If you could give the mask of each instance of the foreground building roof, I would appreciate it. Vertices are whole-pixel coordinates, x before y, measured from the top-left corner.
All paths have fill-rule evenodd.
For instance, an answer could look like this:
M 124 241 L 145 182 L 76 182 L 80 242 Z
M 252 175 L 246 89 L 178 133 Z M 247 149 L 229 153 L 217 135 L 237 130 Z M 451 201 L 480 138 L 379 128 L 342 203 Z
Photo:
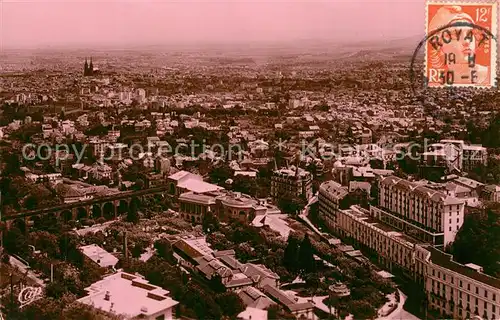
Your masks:
M 127 319 L 136 318 L 146 318 L 171 309 L 179 303 L 169 297 L 169 291 L 157 286 L 152 285 L 140 275 L 134 275 L 123 272 L 118 273 L 108 276 L 86 288 L 88 295 L 78 300 L 80 302 L 110 313 L 123 316 Z

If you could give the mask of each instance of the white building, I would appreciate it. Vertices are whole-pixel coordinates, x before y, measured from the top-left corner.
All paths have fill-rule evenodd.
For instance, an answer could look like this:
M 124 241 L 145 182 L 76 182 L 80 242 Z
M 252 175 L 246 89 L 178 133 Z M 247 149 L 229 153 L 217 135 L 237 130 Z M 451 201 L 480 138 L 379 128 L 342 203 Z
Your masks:
M 449 196 L 442 192 L 434 190 L 416 183 L 412 182 L 394 176 L 390 176 L 380 180 L 379 187 L 379 208 L 371 206 L 371 211 L 374 217 L 395 227 L 422 241 L 438 246 L 445 246 L 454 241 L 456 234 L 462 225 L 464 220 L 464 215 L 465 201 L 455 197 Z
M 97 264 L 101 267 L 105 268 L 113 267 L 118 263 L 119 259 L 108 252 L 102 248 L 94 244 L 90 244 L 92 245 L 83 246 L 79 248 L 85 256 Z
M 189 192 L 202 193 L 218 191 L 225 188 L 209 183 L 203 181 L 203 177 L 199 175 L 194 174 L 187 171 L 180 171 L 174 174 L 173 174 L 168 177 L 169 192 L 170 194 L 178 196 L 185 192 Z
M 152 285 L 140 275 L 133 275 L 120 271 L 120 272 L 110 275 L 86 288 L 88 295 L 78 300 L 78 302 L 86 304 L 111 314 L 118 315 L 126 319 L 144 319 L 148 320 L 171 319 L 175 318 L 174 308 L 178 303 L 169 296 L 169 291 L 157 286 Z
M 486 165 L 487 159 L 487 149 L 481 145 L 468 145 L 462 140 L 441 140 L 440 142 L 445 145 L 453 145 L 458 151 L 460 167 L 462 169 L 465 171 L 470 171 L 475 168 L 481 165 Z
M 425 288 L 430 308 L 437 311 L 443 318 L 464 319 L 474 319 L 474 315 L 483 319 L 499 319 L 500 309 L 500 280 L 483 273 L 481 267 L 473 264 L 468 264 L 464 265 L 454 261 L 452 256 L 432 247 L 425 247 L 426 253 L 425 257 L 426 271 Z

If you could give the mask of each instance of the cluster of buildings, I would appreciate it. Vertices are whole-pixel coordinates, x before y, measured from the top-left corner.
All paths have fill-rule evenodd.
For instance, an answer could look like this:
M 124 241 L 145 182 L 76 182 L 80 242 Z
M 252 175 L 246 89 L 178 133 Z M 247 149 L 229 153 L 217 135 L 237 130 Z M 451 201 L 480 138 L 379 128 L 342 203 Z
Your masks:
M 208 280 L 212 280 L 216 276 L 220 281 L 227 291 L 235 291 L 242 300 L 247 308 L 266 310 L 269 306 L 277 304 L 283 307 L 289 312 L 299 318 L 311 319 L 313 316 L 314 305 L 308 302 L 304 303 L 297 303 L 295 299 L 279 288 L 280 282 L 280 277 L 274 272 L 262 264 L 246 263 L 241 263 L 236 259 L 234 250 L 214 251 L 207 244 L 204 237 L 198 238 L 193 237 L 176 240 L 173 245 L 174 255 L 180 265 L 192 271 L 195 271 Z
M 0 127 L 0 139 L 16 148 L 15 134 L 26 128 L 38 128 L 29 138 L 34 145 L 26 150 L 31 158 L 42 145 L 86 145 L 85 161 L 78 161 L 79 150 L 57 150 L 43 160 L 24 163 L 23 176 L 32 183 L 51 183 L 62 203 L 84 201 L 130 188 L 140 178 L 146 188 L 165 184 L 181 219 L 199 225 L 209 213 L 224 221 L 234 219 L 253 224 L 265 217 L 280 214 L 277 203 L 301 198 L 306 204 L 313 199 L 313 180 L 329 172 L 334 179 L 320 185 L 318 193 L 320 215 L 333 232 L 354 241 L 377 255 L 381 264 L 420 283 L 426 292 L 431 308 L 454 318 L 470 318 L 474 315 L 489 319 L 500 318 L 500 281 L 484 274 L 480 266 L 459 264 L 443 251 L 454 240 L 468 210 L 487 201 L 500 201 L 500 186 L 484 184 L 466 177 L 465 173 L 487 163 L 487 148 L 466 143 L 462 140 L 443 139 L 424 147 L 418 159 L 418 175 L 429 180 L 407 180 L 394 176 L 400 149 L 411 153 L 412 141 L 420 141 L 427 133 L 466 139 L 466 122 L 490 114 L 472 107 L 472 94 L 464 90 L 455 94 L 453 107 L 435 97 L 429 97 L 429 105 L 435 109 L 432 117 L 422 106 L 413 104 L 414 97 L 408 89 L 406 65 L 393 62 L 369 65 L 370 73 L 349 63 L 330 72 L 307 66 L 281 66 L 282 71 L 250 66 L 209 65 L 199 69 L 185 55 L 175 68 L 153 67 L 156 61 L 144 61 L 152 70 L 140 73 L 135 66 L 117 67 L 121 74 L 104 74 L 85 60 L 83 75 L 79 64 L 77 71 L 46 75 L 28 74 L 0 78 L 0 103 L 28 110 L 24 121 L 17 118 Z M 279 277 L 262 265 L 238 262 L 233 252 L 212 251 L 201 238 L 177 240 L 174 247 L 179 263 L 209 280 L 217 275 L 226 289 L 237 292 L 247 307 L 262 310 L 277 302 L 299 317 L 312 315 L 312 304 L 299 304 L 279 289 Z M 105 310 L 145 319 L 170 319 L 178 302 L 170 299 L 168 291 L 151 285 L 140 276 L 118 272 L 89 287 L 87 296 L 79 301 Z M 270 178 L 269 199 L 258 199 L 206 182 L 203 175 L 189 172 L 186 166 L 200 159 L 219 164 L 227 161 L 236 175 L 255 180 L 258 171 L 273 162 L 272 145 L 278 134 L 286 136 L 283 153 L 289 158 L 295 157 L 303 141 L 314 141 L 313 154 L 303 154 L 294 166 L 275 167 Z M 241 158 L 231 161 L 221 152 L 210 150 L 198 155 L 173 155 L 171 143 L 188 143 L 194 129 L 222 135 L 232 143 L 246 146 L 238 154 Z M 103 267 L 113 267 L 116 261 L 94 246 L 81 249 L 93 261 Z M 379 203 L 369 206 L 351 206 L 353 193 L 368 200 L 375 192 Z M 118 65 L 118 58 L 108 57 L 101 65 Z M 177 114 L 180 109 L 197 108 L 195 113 Z M 85 184 L 68 184 L 64 178 L 77 180 Z M 233 112 L 234 117 L 218 117 L 223 112 Z M 131 149 L 133 143 L 143 146 L 139 151 Z M 44 170 L 48 163 L 56 173 Z M 315 171 L 305 170 L 301 167 L 315 166 Z M 103 132 L 91 132 L 97 129 L 108 128 Z M 106 186 L 91 186 L 84 183 L 101 184 Z
M 500 280 L 483 273 L 482 267 L 472 264 L 463 265 L 454 261 L 452 256 L 444 252 L 447 245 L 451 244 L 464 221 L 464 214 L 467 200 L 459 194 L 453 188 L 436 189 L 421 183 L 408 181 L 394 176 L 380 177 L 378 183 L 379 196 L 377 205 L 372 205 L 367 209 L 356 205 L 348 207 L 344 200 L 348 193 L 347 187 L 333 181 L 323 183 L 318 190 L 319 213 L 331 231 L 343 238 L 351 239 L 363 248 L 376 255 L 379 263 L 393 272 L 397 272 L 421 285 L 425 291 L 430 308 L 436 310 L 442 316 L 464 319 L 469 319 L 475 315 L 487 319 L 498 319 L 500 312 Z
M 175 204 L 178 209 L 180 215 L 184 220 L 197 224 L 202 223 L 206 214 L 210 213 L 222 221 L 237 220 L 247 223 L 251 223 L 254 219 L 264 217 L 270 215 L 280 214 L 282 212 L 275 205 L 265 199 L 257 199 L 245 194 L 237 192 L 228 191 L 217 185 L 205 182 L 201 176 L 185 171 L 180 171 L 168 177 L 167 182 L 169 193 L 175 196 L 176 200 Z
M 444 139 L 439 142 L 429 145 L 428 149 L 423 151 L 422 158 L 421 173 L 424 177 L 428 170 L 432 170 L 441 169 L 442 172 L 469 172 L 481 166 L 486 165 L 487 161 L 487 149 L 480 145 L 471 145 L 465 144 L 463 140 L 452 140 Z

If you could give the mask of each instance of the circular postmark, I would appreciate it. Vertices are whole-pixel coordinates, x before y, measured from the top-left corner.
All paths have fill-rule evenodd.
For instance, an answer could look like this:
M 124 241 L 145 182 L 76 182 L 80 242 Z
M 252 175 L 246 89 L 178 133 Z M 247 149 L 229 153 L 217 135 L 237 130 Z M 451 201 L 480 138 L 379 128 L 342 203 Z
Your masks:
M 412 93 L 416 97 L 423 95 L 425 97 L 426 90 L 430 88 L 445 88 L 451 90 L 464 87 L 483 88 L 496 87 L 497 64 L 496 62 L 497 38 L 488 28 L 468 21 L 454 21 L 432 30 L 418 44 L 413 53 L 410 65 L 410 84 Z M 421 73 L 417 63 L 422 48 L 424 48 L 424 69 Z M 420 87 L 423 91 L 417 92 Z M 491 39 L 495 42 L 492 46 Z M 478 57 L 479 51 L 482 55 Z

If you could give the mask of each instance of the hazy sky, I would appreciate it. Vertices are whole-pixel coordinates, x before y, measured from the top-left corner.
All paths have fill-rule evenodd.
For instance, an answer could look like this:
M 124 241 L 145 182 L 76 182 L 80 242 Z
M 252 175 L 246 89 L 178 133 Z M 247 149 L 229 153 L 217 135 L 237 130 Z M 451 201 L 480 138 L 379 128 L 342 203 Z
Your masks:
M 0 0 L 1 21 L 0 32 L 3 48 L 22 47 L 39 47 L 69 45 L 76 46 L 106 45 L 115 46 L 150 44 L 251 41 L 289 41 L 306 39 L 349 40 L 378 40 L 411 37 L 424 34 L 424 0 L 373 0 L 287 1 L 281 0 L 227 1 L 190 1 L 146 0 L 142 1 L 108 0 L 97 1 L 83 0 L 48 1 L 40 0 Z

